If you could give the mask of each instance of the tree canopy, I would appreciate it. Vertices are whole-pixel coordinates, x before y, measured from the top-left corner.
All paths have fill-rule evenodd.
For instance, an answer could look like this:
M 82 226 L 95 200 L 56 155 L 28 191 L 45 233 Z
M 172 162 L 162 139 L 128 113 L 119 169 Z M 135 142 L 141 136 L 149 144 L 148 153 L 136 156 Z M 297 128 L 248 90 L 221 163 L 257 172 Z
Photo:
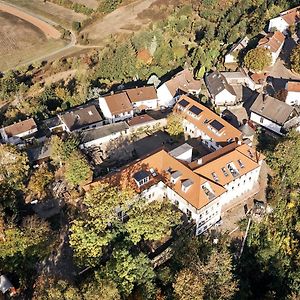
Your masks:
M 270 50 L 260 47 L 253 49 L 248 52 L 247 53 L 244 58 L 244 63 L 246 67 L 252 71 L 257 72 L 263 71 L 266 67 L 270 66 L 272 61 Z
M 290 61 L 292 70 L 298 73 L 300 73 L 300 45 L 297 45 L 292 51 L 290 57 Z

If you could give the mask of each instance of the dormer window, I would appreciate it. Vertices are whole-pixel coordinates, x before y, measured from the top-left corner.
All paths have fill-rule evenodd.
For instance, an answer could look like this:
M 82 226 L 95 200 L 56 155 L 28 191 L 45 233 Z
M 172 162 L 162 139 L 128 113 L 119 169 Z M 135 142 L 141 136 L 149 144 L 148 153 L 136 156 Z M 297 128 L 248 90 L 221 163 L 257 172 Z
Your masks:
M 238 163 L 241 168 L 244 168 L 245 167 L 242 161 L 241 161 L 239 158 Z
M 248 153 L 251 158 L 255 157 L 254 156 L 251 150 L 249 149 L 248 148 Z
M 214 172 L 211 173 L 214 180 L 214 181 L 219 182 L 219 179 L 216 173 Z
M 228 164 L 227 163 L 227 167 L 230 172 L 233 176 L 234 177 L 238 177 L 239 175 L 239 173 L 237 169 L 233 163 L 232 162 Z
M 156 177 L 157 175 L 157 174 L 154 169 L 155 168 L 150 168 L 150 172 L 153 177 Z
M 193 183 L 194 182 L 190 179 L 188 179 L 182 182 L 182 190 L 183 192 L 187 192 L 192 185 Z
M 229 176 L 228 173 L 224 167 L 222 168 L 221 169 L 225 177 L 228 177 Z
M 180 171 L 176 171 L 172 173 L 171 176 L 171 181 L 172 183 L 176 183 L 178 179 L 179 179 L 182 174 Z
M 139 187 L 140 187 L 147 183 L 148 181 L 149 183 L 150 178 L 149 173 L 145 171 L 138 171 L 140 172 L 136 172 L 133 176 L 138 186 Z
M 210 200 L 216 199 L 214 198 L 216 197 L 209 183 L 207 182 L 205 182 L 201 187 L 205 194 L 208 198 Z

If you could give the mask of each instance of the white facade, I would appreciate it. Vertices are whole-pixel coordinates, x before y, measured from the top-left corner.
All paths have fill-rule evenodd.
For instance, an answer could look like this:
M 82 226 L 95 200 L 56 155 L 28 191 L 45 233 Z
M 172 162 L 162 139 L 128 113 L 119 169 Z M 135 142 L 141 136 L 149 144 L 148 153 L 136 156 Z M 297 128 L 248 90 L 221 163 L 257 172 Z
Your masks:
M 225 64 L 236 63 L 237 61 L 236 55 L 234 55 L 231 53 L 227 54 L 225 56 Z M 234 51 L 233 53 L 235 53 Z
M 283 47 L 284 43 L 283 42 L 279 49 L 275 52 L 271 52 L 272 60 L 272 65 L 274 65 L 277 59 L 278 58 L 281 51 Z
M 154 110 L 158 108 L 158 99 L 149 99 L 151 100 L 147 100 L 135 102 L 132 103 L 135 110 L 136 109 L 141 109 L 139 110 L 147 109 L 145 110 L 150 109 Z M 146 107 L 148 108 L 145 108 Z
M 287 29 L 289 28 L 289 24 L 280 16 L 275 18 L 274 18 L 269 21 L 269 25 L 268 30 L 269 32 L 275 28 L 277 29 L 275 30 L 282 32 L 282 33 L 286 33 Z
M 288 91 L 287 96 L 285 102 L 290 105 L 292 106 L 294 105 L 298 105 L 299 107 L 300 103 L 300 92 L 290 91 Z
M 280 135 L 283 135 L 283 133 L 281 133 L 282 126 L 268 119 L 257 114 L 253 112 L 251 112 L 250 119 L 254 122 L 276 133 Z
M 171 107 L 175 104 L 175 100 L 173 96 L 169 90 L 166 84 L 166 82 L 159 87 L 157 89 L 158 105 L 160 106 Z
M 222 91 L 214 97 L 214 99 L 215 105 L 219 106 L 234 105 L 236 102 L 236 95 L 231 94 L 228 90 L 225 89 Z
M 110 110 L 104 97 L 99 97 L 99 105 L 102 112 L 105 118 L 106 119 L 107 119 L 109 123 L 113 123 L 116 122 L 121 121 L 132 118 L 134 114 L 133 109 L 132 109 L 127 112 L 122 113 L 118 114 L 113 114 Z

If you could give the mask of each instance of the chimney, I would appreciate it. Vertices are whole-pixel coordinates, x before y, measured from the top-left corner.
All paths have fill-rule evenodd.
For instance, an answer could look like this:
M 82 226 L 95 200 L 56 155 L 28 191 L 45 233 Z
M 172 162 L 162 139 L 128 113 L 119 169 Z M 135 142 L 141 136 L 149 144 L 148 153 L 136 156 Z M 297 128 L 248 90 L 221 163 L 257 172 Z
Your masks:
M 197 162 L 199 165 L 202 165 L 203 161 L 202 158 L 199 158 Z

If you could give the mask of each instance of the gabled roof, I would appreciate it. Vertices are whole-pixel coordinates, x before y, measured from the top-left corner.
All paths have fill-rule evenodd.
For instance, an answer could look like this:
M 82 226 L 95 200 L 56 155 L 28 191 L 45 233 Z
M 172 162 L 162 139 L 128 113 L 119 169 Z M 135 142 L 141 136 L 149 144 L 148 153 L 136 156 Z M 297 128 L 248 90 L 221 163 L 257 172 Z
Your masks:
M 284 102 L 270 96 L 262 94 L 258 94 L 257 98 L 256 99 L 252 105 L 250 109 L 250 111 L 255 113 L 272 121 L 280 125 L 285 125 L 283 124 L 287 121 L 294 110 L 294 108 Z
M 267 49 L 271 52 L 277 52 L 280 47 L 281 47 L 285 40 L 285 36 L 279 31 L 275 31 L 274 33 L 270 33 L 265 36 L 259 40 L 258 45 L 258 47 L 263 47 Z
M 126 92 L 120 92 L 122 93 L 112 94 L 114 95 L 105 96 L 104 98 L 110 111 L 112 115 L 116 115 L 121 113 L 125 113 L 130 111 L 133 109 L 132 106 L 132 105 Z
M 205 81 L 210 94 L 214 97 L 223 91 L 226 90 L 232 94 L 232 95 L 236 95 L 234 90 L 232 86 L 228 84 L 227 80 L 225 78 L 220 72 L 216 71 L 211 73 L 205 77 Z
M 156 90 L 153 86 L 146 86 L 144 87 L 136 88 L 125 90 L 127 94 L 129 99 L 132 103 L 144 101 L 148 100 L 152 100 L 157 99 L 157 95 Z
M 289 92 L 300 92 L 300 82 L 294 82 L 288 81 L 290 82 L 287 82 L 286 86 L 286 90 Z
M 199 80 L 195 80 L 192 73 L 189 69 L 184 69 L 184 70 L 178 73 L 171 79 L 165 83 L 173 97 L 174 96 L 175 96 L 178 90 L 181 90 L 185 92 L 189 92 L 191 90 L 195 90 L 197 91 L 201 89 L 201 81 Z
M 249 39 L 246 35 L 245 37 L 240 39 L 234 44 L 233 45 L 230 49 L 228 53 L 229 54 L 235 51 L 239 51 L 247 47 L 249 40 Z
M 258 162 L 264 158 L 263 155 L 259 157 L 253 149 L 246 145 L 237 146 L 237 144 L 233 144 L 225 151 L 221 149 L 214 152 L 220 151 L 220 155 L 216 155 L 213 159 L 209 160 L 195 169 L 190 168 L 187 164 L 180 161 L 175 158 L 163 149 L 156 152 L 142 159 L 138 160 L 123 168 L 117 172 L 106 176 L 84 187 L 86 191 L 96 185 L 105 183 L 122 188 L 131 187 L 139 193 L 155 184 L 162 181 L 195 208 L 200 209 L 222 194 L 226 191 L 225 185 L 236 179 L 229 170 L 227 165 L 233 162 L 238 172 L 238 176 L 248 173 L 259 166 Z M 136 177 L 141 178 L 149 177 L 149 181 L 145 185 L 139 186 L 136 183 Z M 227 168 L 228 176 L 224 175 L 222 168 Z M 207 185 L 211 190 L 207 194 Z M 215 177 L 211 174 L 214 172 L 218 176 Z M 248 153 L 251 149 L 251 158 Z M 238 160 L 242 161 L 239 164 Z M 144 176 L 140 177 L 141 173 Z
M 147 114 L 143 114 L 143 115 L 136 116 L 131 119 L 128 121 L 127 122 L 129 126 L 141 125 L 140 124 L 151 122 L 156 120 L 155 119 L 151 117 L 151 116 Z
M 8 137 L 12 137 L 26 132 L 30 130 L 37 129 L 37 126 L 33 118 L 31 118 L 5 127 L 3 128 Z
M 231 139 L 234 140 L 241 137 L 242 133 L 218 115 L 203 105 L 189 97 L 185 95 L 182 95 L 177 103 L 174 108 L 174 111 L 180 114 L 182 114 L 185 119 L 193 124 L 203 132 L 214 140 L 218 143 L 227 143 L 227 141 Z M 197 107 L 201 112 L 195 117 L 189 113 L 193 106 Z M 180 104 L 181 100 L 185 100 L 189 103 L 184 107 L 180 108 Z M 215 127 L 221 128 L 219 130 Z M 215 123 L 217 125 L 214 127 Z
M 68 127 L 70 131 L 77 130 L 81 128 L 95 123 L 100 122 L 103 120 L 101 116 L 95 106 L 96 105 L 90 105 L 90 106 L 82 108 L 76 108 L 59 115 L 59 117 L 64 124 Z
M 300 13 L 299 15 L 300 10 L 300 6 L 296 7 L 287 11 L 281 13 L 280 16 L 290 25 L 292 25 L 300 21 Z

